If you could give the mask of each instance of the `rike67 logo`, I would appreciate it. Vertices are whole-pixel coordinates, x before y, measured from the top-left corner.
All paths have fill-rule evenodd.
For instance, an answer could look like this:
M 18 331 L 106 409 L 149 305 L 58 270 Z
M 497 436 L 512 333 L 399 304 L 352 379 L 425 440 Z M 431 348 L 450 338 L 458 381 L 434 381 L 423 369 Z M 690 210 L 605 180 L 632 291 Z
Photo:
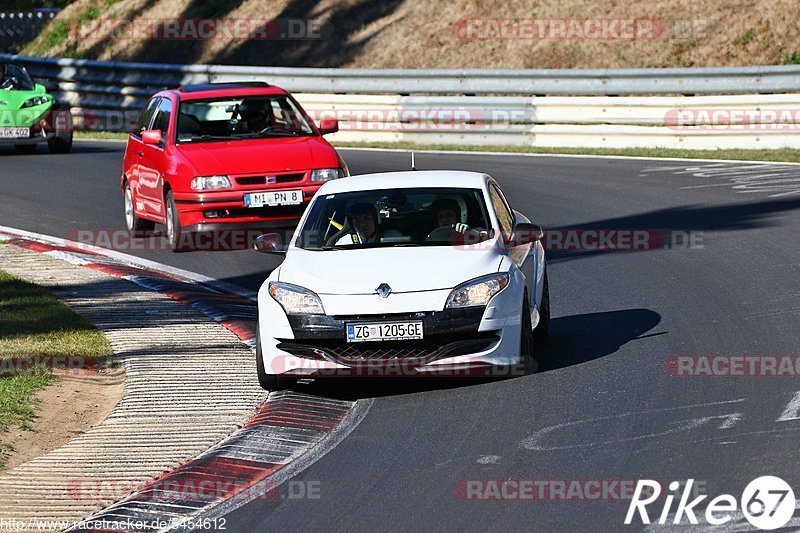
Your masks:
M 742 516 L 753 526 L 762 530 L 773 530 L 783 527 L 792 519 L 796 505 L 795 495 L 790 485 L 780 478 L 772 476 L 762 476 L 750 482 L 745 488 L 739 501 L 732 495 L 724 494 L 715 497 L 707 503 L 703 517 L 708 525 L 719 526 L 727 523 Z M 685 524 L 684 518 L 692 525 L 699 525 L 697 510 L 708 496 L 701 495 L 691 500 L 693 479 L 689 479 L 684 485 L 675 480 L 670 484 L 660 514 L 652 519 L 659 524 Z M 651 519 L 647 507 L 657 501 L 662 495 L 661 484 L 653 480 L 638 480 L 624 523 L 628 525 L 632 524 L 637 513 L 642 524 L 651 524 Z M 678 499 L 677 507 L 672 512 L 673 502 Z M 676 493 L 683 486 L 681 494 Z

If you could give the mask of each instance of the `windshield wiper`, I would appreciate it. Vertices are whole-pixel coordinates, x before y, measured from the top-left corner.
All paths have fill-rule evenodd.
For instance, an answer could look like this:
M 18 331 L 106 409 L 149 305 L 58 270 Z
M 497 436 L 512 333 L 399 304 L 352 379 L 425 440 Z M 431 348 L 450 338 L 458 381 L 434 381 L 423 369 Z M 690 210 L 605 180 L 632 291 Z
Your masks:
M 204 134 L 204 135 L 188 137 L 189 138 L 179 138 L 178 141 L 181 142 L 207 141 L 224 140 L 230 140 L 236 138 L 232 136 L 225 136 Z
M 248 138 L 271 137 L 275 137 L 298 136 L 302 133 L 295 131 L 263 131 L 261 132 L 257 132 L 238 134 L 235 135 L 236 138 Z

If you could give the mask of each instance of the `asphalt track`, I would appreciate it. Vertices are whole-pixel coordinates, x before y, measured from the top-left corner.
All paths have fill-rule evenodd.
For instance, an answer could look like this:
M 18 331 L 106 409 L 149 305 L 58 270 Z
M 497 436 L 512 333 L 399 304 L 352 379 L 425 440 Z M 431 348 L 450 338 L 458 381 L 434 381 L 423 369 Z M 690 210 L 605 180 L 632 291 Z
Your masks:
M 800 387 L 800 377 L 674 377 L 664 367 L 675 355 L 800 355 L 800 167 L 564 157 L 417 154 L 417 168 L 485 170 L 499 181 L 514 207 L 547 228 L 640 229 L 692 233 L 702 239 L 702 249 L 659 249 L 635 252 L 550 252 L 550 279 L 553 310 L 552 339 L 539 349 L 541 373 L 520 378 L 476 383 L 461 380 L 356 382 L 306 386 L 305 392 L 347 399 L 376 397 L 367 417 L 344 441 L 292 481 L 318 488 L 318 497 L 252 502 L 226 516 L 228 531 L 505 530 L 532 531 L 642 530 L 642 523 L 624 528 L 627 501 L 579 499 L 479 501 L 462 497 L 467 481 L 506 480 L 572 481 L 654 479 L 664 481 L 696 479 L 711 496 L 728 492 L 737 498 L 750 480 L 763 475 L 778 475 L 800 491 L 799 413 L 789 404 Z M 123 143 L 77 141 L 72 155 L 18 155 L 0 148 L 0 224 L 60 237 L 78 230 L 122 229 L 123 221 L 118 181 Z M 137 255 L 255 289 L 278 261 L 254 252 L 131 252 Z M 348 151 L 342 151 L 353 173 L 407 169 L 407 153 Z M 660 515 L 664 499 L 648 508 L 653 521 Z M 724 526 L 731 531 L 754 529 L 744 521 Z

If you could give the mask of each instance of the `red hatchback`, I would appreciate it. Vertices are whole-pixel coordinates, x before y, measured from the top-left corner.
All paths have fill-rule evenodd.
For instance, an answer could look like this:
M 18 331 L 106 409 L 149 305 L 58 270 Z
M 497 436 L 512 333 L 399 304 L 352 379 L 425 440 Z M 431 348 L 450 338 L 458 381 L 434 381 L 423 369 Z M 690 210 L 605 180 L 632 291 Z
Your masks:
M 134 235 L 148 234 L 156 223 L 165 224 L 170 247 L 174 250 L 192 246 L 190 236 L 203 232 L 292 226 L 299 219 L 310 199 L 324 182 L 349 175 L 346 164 L 322 135 L 338 131 L 338 121 L 324 119 L 318 128 L 287 91 L 261 82 L 194 85 L 159 92 L 148 101 L 129 137 L 121 179 L 127 228 Z

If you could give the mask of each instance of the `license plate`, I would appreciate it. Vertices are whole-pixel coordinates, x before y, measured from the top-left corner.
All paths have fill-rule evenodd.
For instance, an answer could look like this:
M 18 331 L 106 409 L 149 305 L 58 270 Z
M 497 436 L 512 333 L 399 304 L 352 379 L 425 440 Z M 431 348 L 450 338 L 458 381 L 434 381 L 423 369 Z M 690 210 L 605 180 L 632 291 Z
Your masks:
M 423 339 L 423 329 L 421 321 L 413 321 L 411 322 L 373 323 L 353 324 L 347 324 L 346 328 L 347 332 L 347 342 L 362 342 L 396 340 L 414 340 Z
M 303 203 L 303 190 L 291 190 L 289 191 L 276 191 L 249 193 L 244 196 L 245 206 L 250 207 L 276 206 L 283 205 L 298 205 Z
M 30 138 L 30 128 L 8 127 L 2 127 L 0 130 L 0 138 L 12 139 L 25 138 Z

